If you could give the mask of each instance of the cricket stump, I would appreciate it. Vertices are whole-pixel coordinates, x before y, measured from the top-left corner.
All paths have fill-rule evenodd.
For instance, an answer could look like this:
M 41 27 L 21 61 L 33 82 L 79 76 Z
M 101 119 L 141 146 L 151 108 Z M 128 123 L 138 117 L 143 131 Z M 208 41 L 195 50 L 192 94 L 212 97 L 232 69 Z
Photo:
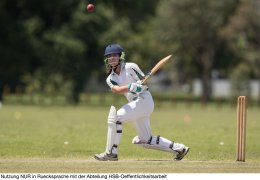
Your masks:
M 245 162 L 245 157 L 246 139 L 246 128 L 247 110 L 247 97 L 245 96 L 239 96 L 237 99 L 237 135 L 236 152 L 236 160 L 239 161 Z

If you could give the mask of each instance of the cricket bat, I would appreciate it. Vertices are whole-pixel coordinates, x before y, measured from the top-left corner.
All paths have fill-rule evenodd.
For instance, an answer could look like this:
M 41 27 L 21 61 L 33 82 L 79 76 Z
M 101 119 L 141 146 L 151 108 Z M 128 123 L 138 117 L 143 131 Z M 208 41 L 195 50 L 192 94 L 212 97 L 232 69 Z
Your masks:
M 168 56 L 160 60 L 150 71 L 141 82 L 142 85 L 147 83 L 147 80 L 159 70 L 172 56 L 173 55 L 168 55 Z

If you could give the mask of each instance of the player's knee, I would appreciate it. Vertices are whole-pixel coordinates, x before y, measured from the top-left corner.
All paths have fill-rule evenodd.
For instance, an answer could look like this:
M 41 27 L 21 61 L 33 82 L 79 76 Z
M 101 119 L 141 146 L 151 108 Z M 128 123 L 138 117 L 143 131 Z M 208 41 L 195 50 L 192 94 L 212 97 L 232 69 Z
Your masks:
M 142 140 L 137 136 L 135 136 L 132 141 L 132 144 L 138 145 L 142 147 L 147 148 L 147 144 L 148 146 L 147 141 L 144 141 Z
M 143 147 L 145 148 L 149 148 L 150 149 L 153 144 L 155 145 L 159 145 L 160 136 L 159 135 L 157 136 L 152 136 L 147 140 L 142 140 L 137 136 L 136 136 L 133 138 L 132 143 Z
M 140 140 L 138 136 L 135 136 L 132 141 L 132 144 L 140 144 Z
M 116 133 L 122 133 L 122 122 L 118 120 L 117 115 L 117 111 L 115 107 L 113 106 L 111 106 L 108 117 L 108 126 L 113 129 L 115 129 Z

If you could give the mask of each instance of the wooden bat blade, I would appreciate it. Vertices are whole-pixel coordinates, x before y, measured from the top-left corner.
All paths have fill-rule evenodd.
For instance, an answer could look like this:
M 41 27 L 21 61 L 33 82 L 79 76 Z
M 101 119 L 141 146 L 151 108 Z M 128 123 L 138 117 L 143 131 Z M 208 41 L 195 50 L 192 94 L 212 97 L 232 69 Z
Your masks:
M 172 55 L 173 54 L 169 55 L 166 57 L 160 60 L 152 69 L 148 74 L 142 81 L 142 84 L 145 84 L 151 75 L 155 74 L 172 56 Z
M 168 56 L 159 61 L 153 68 L 150 72 L 150 75 L 152 75 L 156 73 L 168 60 L 173 56 L 171 55 Z

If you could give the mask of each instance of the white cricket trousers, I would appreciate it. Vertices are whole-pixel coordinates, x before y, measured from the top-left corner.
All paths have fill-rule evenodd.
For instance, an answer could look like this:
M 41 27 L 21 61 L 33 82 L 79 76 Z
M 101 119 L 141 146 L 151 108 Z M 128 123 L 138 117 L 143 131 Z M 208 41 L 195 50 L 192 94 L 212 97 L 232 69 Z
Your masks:
M 120 108 L 117 112 L 117 117 L 120 122 L 124 123 L 129 121 L 133 122 L 135 128 L 138 136 L 141 141 L 143 141 L 147 142 L 150 138 L 152 134 L 151 133 L 150 120 L 150 116 L 154 109 L 154 102 L 152 97 L 149 91 L 146 91 L 141 94 L 140 95 L 138 99 L 130 102 Z
M 130 102 L 122 107 L 117 111 L 117 121 L 120 121 L 122 124 L 129 121 L 133 122 L 138 136 L 134 137 L 132 143 L 135 144 L 140 145 L 146 148 L 150 149 L 154 149 L 168 152 L 176 154 L 184 149 L 185 145 L 171 141 L 163 137 L 157 136 L 152 136 L 150 125 L 150 116 L 154 109 L 154 104 L 153 99 L 150 92 L 146 91 L 140 95 L 138 99 Z M 115 147 L 111 149 L 112 153 L 116 154 L 118 153 L 117 149 L 117 145 L 119 144 L 121 137 L 121 133 L 116 133 L 115 138 L 113 142 Z M 107 145 L 106 152 L 110 153 L 111 143 Z M 122 125 L 117 125 L 121 127 L 121 129 L 117 129 L 122 133 Z

